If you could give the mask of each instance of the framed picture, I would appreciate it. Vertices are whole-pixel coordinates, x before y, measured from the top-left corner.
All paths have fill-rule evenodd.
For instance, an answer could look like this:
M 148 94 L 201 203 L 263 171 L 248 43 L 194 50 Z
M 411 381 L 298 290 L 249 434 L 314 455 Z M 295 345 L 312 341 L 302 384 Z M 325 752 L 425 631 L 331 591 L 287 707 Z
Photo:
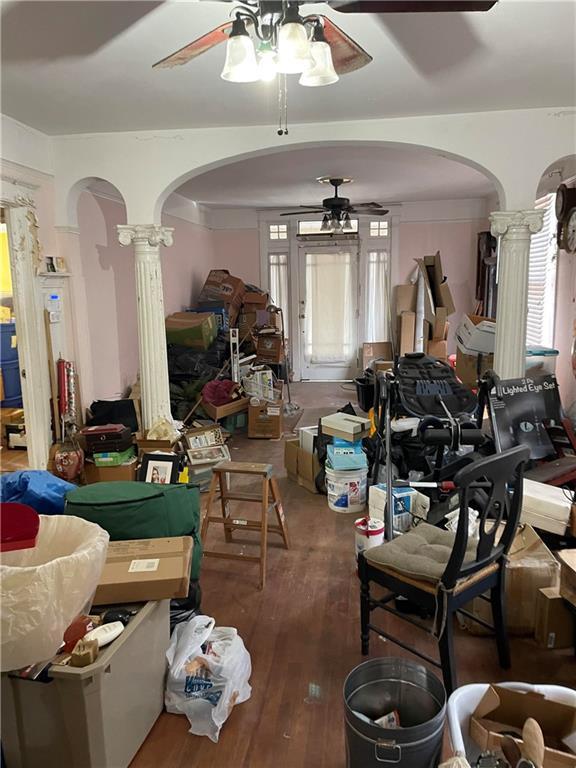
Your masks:
M 201 428 L 187 432 L 185 436 L 187 448 L 194 450 L 197 449 L 223 445 L 224 440 L 220 426 L 219 425 Z
M 55 271 L 59 273 L 67 273 L 67 267 L 66 260 L 62 257 L 54 257 Z
M 46 272 L 52 272 L 52 273 L 56 272 L 56 268 L 55 261 L 54 257 L 48 256 L 46 256 L 45 260 L 46 268 Z
M 214 464 L 224 461 L 230 461 L 230 453 L 226 445 L 221 445 L 215 446 L 187 450 L 188 459 L 191 466 Z
M 167 484 L 176 483 L 178 478 L 179 458 L 176 454 L 150 453 L 143 455 L 141 465 L 138 476 L 138 480 L 150 483 L 155 483 L 163 485 Z

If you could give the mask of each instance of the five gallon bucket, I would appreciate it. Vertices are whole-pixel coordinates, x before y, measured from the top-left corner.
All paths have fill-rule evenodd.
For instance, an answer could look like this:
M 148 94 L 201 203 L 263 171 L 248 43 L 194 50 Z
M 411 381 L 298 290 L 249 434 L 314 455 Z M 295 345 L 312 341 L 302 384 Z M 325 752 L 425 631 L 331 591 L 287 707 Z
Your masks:
M 371 517 L 363 517 L 357 519 L 354 524 L 355 528 L 355 546 L 356 556 L 367 549 L 382 545 L 384 538 L 385 526 L 383 520 Z
M 393 764 L 399 768 L 435 768 L 438 764 L 441 752 L 446 711 L 446 692 L 439 678 L 420 664 L 398 658 L 378 658 L 366 662 L 353 669 L 344 683 L 344 698 L 346 729 L 347 768 L 382 768 L 382 764 Z M 374 721 L 381 718 L 393 725 L 386 727 L 378 726 Z
M 326 483 L 328 504 L 331 509 L 337 512 L 362 512 L 365 508 L 367 496 L 367 468 L 355 470 L 336 471 L 326 467 Z

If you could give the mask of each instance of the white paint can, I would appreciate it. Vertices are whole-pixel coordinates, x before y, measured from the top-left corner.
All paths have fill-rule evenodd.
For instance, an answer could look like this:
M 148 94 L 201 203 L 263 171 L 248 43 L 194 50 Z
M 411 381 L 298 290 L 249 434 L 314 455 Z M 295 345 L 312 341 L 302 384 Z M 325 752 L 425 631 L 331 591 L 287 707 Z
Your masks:
M 332 510 L 342 513 L 360 513 L 364 511 L 367 499 L 367 468 L 355 470 L 336 471 L 326 467 L 326 481 L 328 505 Z
M 377 518 L 367 517 L 357 518 L 354 524 L 355 530 L 355 541 L 356 557 L 361 552 L 374 547 L 378 546 L 384 542 L 384 532 L 385 528 L 384 521 Z

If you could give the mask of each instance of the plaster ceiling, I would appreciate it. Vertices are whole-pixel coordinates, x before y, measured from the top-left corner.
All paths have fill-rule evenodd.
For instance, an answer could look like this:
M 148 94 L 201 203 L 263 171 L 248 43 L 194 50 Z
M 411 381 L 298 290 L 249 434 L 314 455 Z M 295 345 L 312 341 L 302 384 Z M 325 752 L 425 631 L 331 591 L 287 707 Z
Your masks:
M 17 120 L 50 134 L 276 123 L 277 96 L 274 84 L 230 84 L 219 79 L 225 49 L 221 46 L 174 70 L 151 70 L 154 62 L 226 20 L 231 6 L 217 2 L 93 0 L 2 2 L 2 111 Z M 306 6 L 307 11 L 324 12 L 374 56 L 372 64 L 342 78 L 338 84 L 323 88 L 303 88 L 290 78 L 289 117 L 291 123 L 538 107 L 572 106 L 575 93 L 575 0 L 502 0 L 489 13 L 463 14 L 354 15 L 338 13 L 321 4 Z
M 178 189 L 177 193 L 200 203 L 215 206 L 260 208 L 282 206 L 313 205 L 332 194 L 332 187 L 317 183 L 316 178 L 323 175 L 351 177 L 355 180 L 341 189 L 341 193 L 357 202 L 375 201 L 388 203 L 430 200 L 486 197 L 495 191 L 493 184 L 479 171 L 424 149 L 413 147 L 383 148 L 349 145 L 296 149 L 232 163 L 193 178 Z

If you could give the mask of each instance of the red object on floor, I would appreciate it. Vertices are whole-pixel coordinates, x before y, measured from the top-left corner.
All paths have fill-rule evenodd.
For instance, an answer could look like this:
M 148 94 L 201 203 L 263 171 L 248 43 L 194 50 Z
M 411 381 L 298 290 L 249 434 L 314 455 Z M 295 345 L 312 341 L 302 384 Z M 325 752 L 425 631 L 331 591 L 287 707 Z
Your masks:
M 31 548 L 35 546 L 40 523 L 38 513 L 31 507 L 23 504 L 12 502 L 0 503 L 0 552 Z

